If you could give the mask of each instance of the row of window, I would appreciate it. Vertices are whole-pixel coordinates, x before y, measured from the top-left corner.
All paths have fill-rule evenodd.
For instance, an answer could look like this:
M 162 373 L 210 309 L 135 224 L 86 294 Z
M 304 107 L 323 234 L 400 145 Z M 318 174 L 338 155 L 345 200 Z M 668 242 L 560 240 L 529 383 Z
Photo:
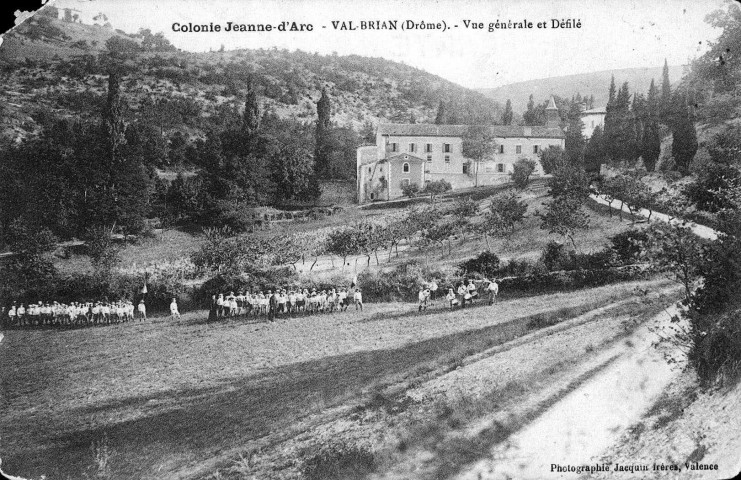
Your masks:
M 452 153 L 452 148 L 451 144 L 447 143 L 442 143 L 442 153 Z M 391 152 L 401 152 L 399 143 L 389 143 L 389 147 Z M 412 153 L 417 153 L 417 143 L 409 143 L 407 152 Z M 433 153 L 433 144 L 427 142 L 424 147 L 424 153 Z
M 495 168 L 497 173 L 502 173 L 505 171 L 503 163 L 498 163 Z M 402 166 L 403 173 L 410 173 L 410 164 L 405 162 Z M 470 171 L 468 169 L 470 164 L 466 163 L 465 162 L 462 166 L 462 173 L 466 174 Z M 489 172 L 491 171 L 489 166 L 487 166 L 485 171 Z M 429 173 L 431 171 L 425 168 L 425 173 Z M 369 167 L 368 171 L 371 172 L 371 170 Z M 446 161 L 449 163 L 449 160 Z
M 442 149 L 443 153 L 452 153 L 451 144 L 447 143 L 442 143 Z M 417 153 L 417 143 L 408 143 L 408 153 Z M 391 152 L 400 152 L 400 147 L 398 143 L 390 143 L 389 146 Z M 432 143 L 426 143 L 424 149 L 424 153 L 432 153 Z M 515 145 L 515 154 L 522 154 L 522 145 Z M 505 145 L 500 144 L 498 147 L 498 153 L 503 154 L 505 153 Z M 533 153 L 537 155 L 540 151 L 540 145 L 533 145 Z M 431 155 L 427 155 L 427 161 L 431 161 Z

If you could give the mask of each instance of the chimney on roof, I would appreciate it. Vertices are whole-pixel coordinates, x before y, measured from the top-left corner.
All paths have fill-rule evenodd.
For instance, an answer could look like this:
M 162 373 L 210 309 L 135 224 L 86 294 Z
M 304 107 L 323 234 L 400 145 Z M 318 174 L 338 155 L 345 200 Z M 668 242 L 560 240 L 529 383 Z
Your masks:
M 558 127 L 560 123 L 560 118 L 559 114 L 558 109 L 555 104 L 554 96 L 551 96 L 548 106 L 545 110 L 546 118 L 546 127 Z

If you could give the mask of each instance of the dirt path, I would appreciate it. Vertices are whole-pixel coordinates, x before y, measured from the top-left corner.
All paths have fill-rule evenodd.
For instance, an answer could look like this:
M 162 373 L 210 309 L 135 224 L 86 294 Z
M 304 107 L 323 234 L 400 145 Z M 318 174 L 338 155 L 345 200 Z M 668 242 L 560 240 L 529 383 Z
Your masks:
M 680 370 L 668 363 L 663 355 L 669 353 L 652 345 L 658 338 L 654 328 L 672 328 L 671 316 L 675 311 L 669 310 L 658 315 L 651 321 L 637 329 L 626 341 L 620 342 L 604 352 L 605 356 L 620 356 L 616 361 L 559 401 L 529 425 L 510 438 L 507 442 L 494 448 L 491 457 L 476 464 L 457 478 L 464 479 L 502 479 L 506 478 L 537 479 L 546 477 L 563 478 L 577 478 L 577 473 L 558 473 L 552 471 L 552 463 L 563 466 L 595 464 L 594 459 L 616 441 L 627 428 L 636 422 Z
M 646 209 L 629 209 L 627 204 L 621 203 L 619 199 L 609 202 L 601 195 L 589 195 L 593 200 L 600 204 L 605 205 L 617 210 L 621 210 L 626 213 L 636 214 L 645 218 L 651 218 L 672 224 L 681 224 L 681 220 L 659 212 L 650 212 Z M 709 227 L 691 222 L 686 223 L 693 231 L 696 235 L 704 239 L 713 240 L 717 239 L 717 232 Z

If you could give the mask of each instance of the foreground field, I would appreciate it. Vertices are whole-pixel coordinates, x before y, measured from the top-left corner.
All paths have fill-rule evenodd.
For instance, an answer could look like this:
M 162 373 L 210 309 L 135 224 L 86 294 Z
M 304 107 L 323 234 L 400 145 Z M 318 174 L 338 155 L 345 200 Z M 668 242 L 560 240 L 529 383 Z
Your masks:
M 496 347 L 523 338 L 518 355 L 506 359 L 506 377 L 495 380 L 500 386 L 523 377 L 538 381 L 556 364 L 580 363 L 582 354 L 627 331 L 632 313 L 647 309 L 637 292 L 647 290 L 655 293 L 674 288 L 661 279 L 505 301 L 496 305 L 451 312 L 439 306 L 419 315 L 409 304 L 367 304 L 365 312 L 282 319 L 272 325 L 242 320 L 205 325 L 205 312 L 192 312 L 176 323 L 160 319 L 149 322 L 60 332 L 40 331 L 9 331 L 0 345 L 3 415 L 0 421 L 0 454 L 6 471 L 33 477 L 80 478 L 85 474 L 122 478 L 203 478 L 231 464 L 239 453 L 260 447 L 266 460 L 254 469 L 258 478 L 296 478 L 309 446 L 300 434 L 312 429 L 333 428 L 334 422 L 347 422 L 347 410 L 363 405 L 374 392 L 406 390 L 423 416 L 427 404 L 451 389 L 445 373 L 471 362 L 497 357 Z M 627 300 L 628 310 L 600 313 L 606 320 L 577 323 L 564 329 L 553 344 L 544 339 L 534 352 L 529 337 L 534 331 L 567 325 L 569 320 Z M 347 438 L 372 436 L 387 430 L 385 420 L 347 428 Z M 483 370 L 478 377 L 483 389 L 492 385 L 492 378 Z M 389 455 L 389 466 L 402 460 Z

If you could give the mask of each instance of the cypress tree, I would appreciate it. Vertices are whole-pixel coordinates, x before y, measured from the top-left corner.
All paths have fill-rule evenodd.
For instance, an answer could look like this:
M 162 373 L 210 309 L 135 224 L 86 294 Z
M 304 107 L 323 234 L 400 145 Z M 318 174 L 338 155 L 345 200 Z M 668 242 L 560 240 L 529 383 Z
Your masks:
M 260 115 L 257 95 L 253 87 L 252 80 L 251 77 L 248 81 L 248 90 L 245 103 L 245 108 L 243 118 L 242 129 L 246 137 L 248 145 L 251 145 L 259 128 Z
M 513 113 L 511 101 L 510 99 L 507 99 L 504 111 L 502 117 L 502 124 L 505 125 L 509 125 L 512 123 L 513 117 Z
M 325 175 L 329 173 L 330 150 L 330 126 L 331 108 L 330 101 L 325 88 L 323 88 L 321 96 L 317 104 L 317 121 L 315 135 L 316 142 L 314 160 L 315 158 L 315 171 L 320 175 Z
M 587 172 L 592 173 L 599 173 L 601 164 L 602 164 L 605 157 L 604 146 L 604 137 L 602 128 L 598 125 L 594 130 L 589 140 L 586 145 L 584 152 L 584 167 Z
M 644 129 L 642 138 L 641 155 L 643 159 L 644 165 L 649 172 L 654 170 L 660 153 L 661 142 L 659 128 L 659 96 L 653 78 L 649 88 L 646 104 L 646 109 Z
M 125 143 L 125 124 L 123 118 L 124 105 L 120 94 L 119 75 L 116 71 L 109 74 L 108 84 L 107 101 L 103 116 L 105 130 L 107 139 L 107 150 L 108 162 L 112 166 L 117 162 L 121 146 Z
M 646 99 L 642 94 L 636 93 L 633 96 L 633 103 L 631 109 L 632 117 L 634 146 L 633 157 L 636 161 L 641 156 L 642 152 L 643 138 L 645 133 L 646 119 Z
M 671 124 L 671 119 L 670 117 L 673 109 L 672 102 L 671 88 L 670 84 L 668 64 L 665 58 L 662 76 L 661 95 L 659 105 L 659 109 L 660 119 L 662 123 L 669 125 Z
M 441 125 L 446 123 L 446 119 L 445 106 L 442 100 L 440 100 L 435 120 L 435 124 Z
M 694 121 L 694 114 L 691 102 L 689 101 L 687 92 L 676 90 L 672 96 L 671 118 L 673 139 L 672 146 L 672 154 L 678 171 L 684 175 L 688 175 L 690 165 L 698 148 L 697 136 Z
M 568 161 L 574 164 L 581 164 L 583 161 L 583 153 L 586 142 L 583 133 L 584 126 L 581 117 L 578 103 L 574 102 L 571 105 L 568 115 L 568 126 L 565 141 L 565 151 Z
M 611 158 L 615 157 L 618 149 L 617 140 L 617 124 L 616 101 L 616 89 L 614 75 L 613 75 L 610 82 L 608 101 L 606 107 L 606 113 L 604 123 L 604 140 L 603 144 L 605 154 Z

